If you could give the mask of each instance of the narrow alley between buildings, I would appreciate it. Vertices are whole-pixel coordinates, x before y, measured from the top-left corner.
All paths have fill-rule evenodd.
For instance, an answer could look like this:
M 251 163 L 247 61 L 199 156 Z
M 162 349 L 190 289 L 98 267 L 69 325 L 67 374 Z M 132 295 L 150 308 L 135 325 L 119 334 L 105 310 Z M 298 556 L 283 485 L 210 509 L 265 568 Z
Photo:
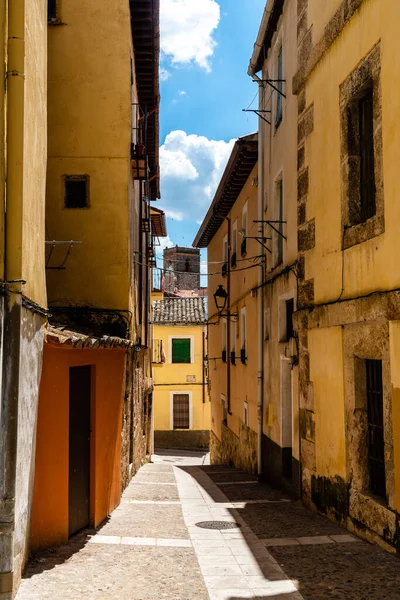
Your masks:
M 120 505 L 97 530 L 85 530 L 71 539 L 68 544 L 35 556 L 28 565 L 16 600 L 75 600 L 87 598 L 94 600 L 114 598 L 120 600 L 243 600 L 249 598 L 265 600 L 319 600 L 327 598 L 361 600 L 400 599 L 400 571 L 397 557 L 353 536 L 325 518 L 307 509 L 298 501 L 294 501 L 244 471 L 225 466 L 210 466 L 207 453 L 193 451 L 164 450 L 153 457 L 153 462 L 143 466 L 125 491 Z

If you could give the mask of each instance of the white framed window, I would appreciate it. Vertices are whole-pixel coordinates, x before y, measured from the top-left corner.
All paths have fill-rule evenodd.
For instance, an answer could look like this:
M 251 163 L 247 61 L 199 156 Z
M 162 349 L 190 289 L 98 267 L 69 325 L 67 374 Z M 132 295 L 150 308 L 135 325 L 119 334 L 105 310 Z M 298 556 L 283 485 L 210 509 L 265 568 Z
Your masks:
M 170 392 L 170 429 L 193 429 L 193 418 L 192 395 L 192 391 L 177 391 L 179 390 Z
M 278 330 L 279 338 L 279 342 L 287 342 L 290 338 L 294 336 L 293 323 L 293 316 L 295 309 L 294 290 L 292 290 L 287 293 L 280 296 L 278 302 L 278 324 L 279 332 Z
M 222 323 L 222 362 L 227 362 L 227 320 L 223 318 Z
M 228 234 L 226 234 L 223 239 L 222 246 L 222 274 L 224 277 L 227 273 L 228 261 L 229 252 L 228 245 Z
M 245 402 L 244 400 L 243 418 L 243 420 L 244 424 L 248 426 L 249 421 L 248 420 L 248 404 L 247 399 Z
M 223 411 L 223 420 L 226 424 L 227 418 L 227 413 L 228 415 L 227 408 L 227 400 L 225 394 L 221 394 L 221 404 Z
M 270 339 L 271 331 L 270 332 L 271 326 L 271 322 L 270 309 L 266 309 L 264 313 L 264 340 L 267 341 Z
M 245 255 L 247 251 L 247 242 L 246 237 L 248 234 L 248 203 L 246 202 L 243 207 L 242 210 L 242 222 L 241 233 L 242 237 L 241 246 L 241 256 Z
M 185 336 L 173 335 L 168 337 L 168 363 L 179 364 L 185 364 L 194 363 L 194 336 Z
M 241 347 L 240 353 L 240 357 L 242 364 L 246 364 L 247 360 L 247 324 L 246 311 L 246 307 L 243 307 L 240 311 L 240 349 Z
M 231 267 L 235 267 L 237 263 L 237 239 L 238 225 L 237 218 L 234 223 L 233 223 L 231 235 Z
M 222 260 L 225 264 L 228 260 L 228 235 L 226 234 L 223 239 L 222 248 Z
M 274 84 L 277 89 L 275 92 L 275 130 L 277 129 L 282 121 L 283 117 L 283 101 L 284 85 L 283 81 L 284 77 L 284 59 L 282 41 L 278 42 L 277 49 L 275 55 L 275 66 L 274 70 L 275 74 L 275 80 Z
M 236 341 L 237 329 L 237 325 L 236 321 L 232 320 L 230 326 L 230 330 L 231 336 L 230 343 L 231 347 L 230 349 L 231 355 L 231 362 L 232 364 L 236 364 Z
M 274 251 L 274 265 L 275 267 L 283 263 L 284 237 L 283 239 L 284 230 L 284 226 L 283 222 L 284 218 L 284 189 L 282 172 L 276 179 L 275 182 L 274 207 L 274 220 L 276 221 L 274 224 L 277 231 L 273 231 Z

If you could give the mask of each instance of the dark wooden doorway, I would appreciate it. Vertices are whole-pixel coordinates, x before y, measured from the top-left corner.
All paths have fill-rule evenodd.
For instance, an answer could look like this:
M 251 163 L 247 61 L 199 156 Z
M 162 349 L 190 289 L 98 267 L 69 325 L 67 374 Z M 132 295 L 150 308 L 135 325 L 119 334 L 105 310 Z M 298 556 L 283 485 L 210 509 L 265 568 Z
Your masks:
M 86 366 L 70 367 L 69 378 L 69 499 L 69 536 L 88 526 L 90 518 L 90 442 L 91 390 L 91 366 Z

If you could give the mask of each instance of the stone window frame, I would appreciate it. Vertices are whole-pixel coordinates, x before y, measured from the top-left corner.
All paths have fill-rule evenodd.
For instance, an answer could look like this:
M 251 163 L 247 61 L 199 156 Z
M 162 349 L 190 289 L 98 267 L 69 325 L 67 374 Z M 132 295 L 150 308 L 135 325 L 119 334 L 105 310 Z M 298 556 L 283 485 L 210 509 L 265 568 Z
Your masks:
M 350 483 L 350 496 L 356 497 L 360 494 L 369 497 L 377 504 L 386 508 L 395 506 L 394 463 L 392 417 L 391 377 L 389 347 L 389 327 L 387 322 L 383 323 L 358 324 L 344 327 L 344 365 L 345 387 L 345 420 L 347 465 L 348 479 Z M 365 359 L 375 359 L 382 360 L 382 370 L 385 454 L 386 488 L 387 503 L 381 498 L 372 494 L 369 490 L 368 443 L 368 434 Z
M 380 235 L 385 231 L 383 177 L 382 135 L 382 111 L 380 41 L 360 62 L 340 86 L 339 95 L 341 134 L 341 203 L 343 242 L 343 250 L 366 241 Z M 376 210 L 375 215 L 364 221 L 353 224 L 354 220 L 351 216 L 351 199 L 360 205 L 360 158 L 356 155 L 355 142 L 351 138 L 351 128 L 356 126 L 353 107 L 372 86 L 373 93 L 374 158 L 375 174 L 375 194 Z

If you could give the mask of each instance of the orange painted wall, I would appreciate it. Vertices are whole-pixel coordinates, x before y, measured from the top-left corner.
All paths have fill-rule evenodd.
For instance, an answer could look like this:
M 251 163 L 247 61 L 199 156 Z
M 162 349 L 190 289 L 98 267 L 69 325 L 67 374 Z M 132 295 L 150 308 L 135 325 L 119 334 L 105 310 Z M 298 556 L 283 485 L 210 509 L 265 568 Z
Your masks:
M 69 368 L 75 366 L 92 365 L 91 481 L 91 495 L 90 504 L 91 526 L 97 526 L 119 504 L 121 491 L 120 460 L 121 452 L 122 402 L 125 355 L 124 349 L 79 350 L 46 344 L 44 348 L 44 357 L 39 399 L 35 477 L 31 527 L 31 550 L 55 546 L 68 540 L 68 463 L 69 441 Z

